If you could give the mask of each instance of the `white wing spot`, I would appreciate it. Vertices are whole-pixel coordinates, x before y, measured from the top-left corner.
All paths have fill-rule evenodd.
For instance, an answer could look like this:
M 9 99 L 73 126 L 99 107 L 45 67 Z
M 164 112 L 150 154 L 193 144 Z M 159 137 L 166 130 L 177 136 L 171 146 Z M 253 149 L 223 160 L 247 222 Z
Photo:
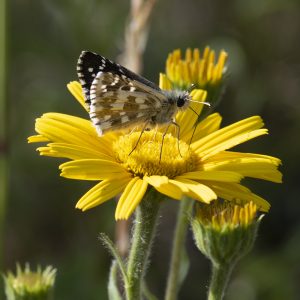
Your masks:
M 121 122 L 124 123 L 128 122 L 129 120 L 128 116 L 124 116 L 121 118 Z
M 116 77 L 112 83 L 111 84 L 112 86 L 116 85 L 119 81 L 119 77 Z
M 107 122 L 103 122 L 101 125 L 102 130 L 103 129 L 107 129 L 111 127 L 111 122 L 110 121 L 106 121 Z
M 111 103 L 111 110 L 122 110 L 124 107 L 124 103 Z
M 91 67 L 89 68 L 88 69 L 89 72 L 93 72 L 94 68 Z
M 139 112 L 136 116 L 136 118 L 140 118 L 140 117 L 144 116 L 144 113 Z
M 133 92 L 137 89 L 135 87 L 130 87 L 130 92 Z

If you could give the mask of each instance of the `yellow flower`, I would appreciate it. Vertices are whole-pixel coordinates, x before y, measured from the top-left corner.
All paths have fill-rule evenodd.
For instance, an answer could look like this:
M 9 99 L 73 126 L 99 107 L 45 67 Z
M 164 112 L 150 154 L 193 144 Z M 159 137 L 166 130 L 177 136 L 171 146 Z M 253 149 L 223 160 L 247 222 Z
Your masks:
M 210 115 L 198 124 L 194 131 L 194 124 L 198 117 L 192 110 L 188 109 L 177 114 L 176 121 L 180 127 L 180 140 L 178 142 L 176 133 L 167 133 L 162 144 L 162 138 L 165 128 L 161 128 L 157 130 L 146 131 L 140 136 L 140 132 L 125 134 L 121 132 L 112 132 L 99 137 L 90 120 L 64 114 L 54 113 L 47 113 L 37 119 L 35 129 L 38 135 L 29 137 L 28 142 L 47 142 L 46 146 L 36 148 L 41 155 L 66 158 L 71 160 L 60 165 L 61 176 L 72 179 L 100 181 L 77 202 L 76 207 L 84 211 L 99 205 L 121 193 L 115 213 L 115 219 L 128 219 L 140 202 L 149 186 L 173 199 L 180 200 L 184 194 L 200 202 L 209 203 L 218 197 L 231 201 L 247 202 L 252 201 L 263 211 L 267 211 L 270 206 L 268 202 L 239 183 L 241 179 L 247 176 L 275 182 L 281 182 L 281 173 L 277 170 L 280 160 L 271 156 L 227 151 L 229 149 L 251 139 L 268 133 L 266 129 L 262 129 L 263 123 L 259 116 L 251 117 L 220 129 L 221 117 L 217 113 Z M 84 105 L 84 99 L 79 82 L 72 82 L 67 86 L 77 100 Z M 199 101 L 204 101 L 207 93 L 202 90 L 193 90 L 192 96 Z M 193 109 L 199 114 L 202 108 L 202 104 L 192 102 Z
M 199 49 L 186 49 L 185 58 L 181 56 L 181 51 L 178 49 L 169 54 L 166 64 L 166 74 L 161 74 L 168 82 L 169 88 L 177 88 L 183 90 L 189 89 L 193 83 L 198 88 L 207 89 L 210 87 L 216 87 L 220 84 L 226 70 L 225 66 L 228 54 L 224 50 L 220 51 L 218 58 L 216 59 L 215 51 L 210 49 L 210 48 L 206 46 L 201 56 Z

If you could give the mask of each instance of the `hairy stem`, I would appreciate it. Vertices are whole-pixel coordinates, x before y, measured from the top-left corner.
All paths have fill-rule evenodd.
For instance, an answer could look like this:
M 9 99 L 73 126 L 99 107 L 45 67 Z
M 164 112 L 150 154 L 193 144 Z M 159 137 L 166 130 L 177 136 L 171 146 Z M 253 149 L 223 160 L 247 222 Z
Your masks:
M 5 69 L 6 61 L 6 21 L 6 1 L 2 0 L 0 3 L 0 40 L 1 44 L 0 53 L 0 64 L 1 68 L 0 71 L 0 269 L 2 268 L 3 260 L 3 238 L 5 210 L 7 194 L 7 187 L 6 189 L 7 181 L 7 137 L 6 118 L 7 114 L 6 97 L 6 67 Z
M 127 271 L 128 284 L 125 288 L 127 300 L 139 300 L 142 296 L 142 284 L 147 266 L 153 238 L 155 234 L 155 230 L 158 210 L 159 208 L 159 193 L 152 189 L 149 189 L 147 193 L 137 209 L 136 209 L 134 225 L 132 235 L 132 242 L 128 260 Z
M 233 267 L 232 264 L 227 264 L 223 263 L 225 264 L 213 264 L 212 273 L 212 277 L 209 289 L 208 296 L 208 300 L 222 300 L 224 296 L 225 290 L 227 286 Z
M 185 249 L 185 241 L 189 222 L 188 221 L 188 215 L 192 208 L 192 200 L 188 198 L 184 198 L 180 203 L 180 207 L 177 218 L 177 222 L 174 234 L 172 249 L 171 261 L 169 271 L 165 300 L 173 300 L 177 299 L 177 296 L 182 279 L 180 275 L 181 265 Z

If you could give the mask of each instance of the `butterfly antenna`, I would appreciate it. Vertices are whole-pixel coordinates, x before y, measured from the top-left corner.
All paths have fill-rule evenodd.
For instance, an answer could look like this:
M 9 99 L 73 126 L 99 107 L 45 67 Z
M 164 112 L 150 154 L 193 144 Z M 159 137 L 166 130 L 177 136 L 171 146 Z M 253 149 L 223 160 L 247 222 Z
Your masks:
M 187 90 L 189 94 L 193 89 L 195 89 L 196 86 L 193 82 Z
M 188 99 L 187 101 L 191 102 L 198 103 L 209 106 L 210 108 L 211 106 L 212 105 L 208 102 L 194 100 Z

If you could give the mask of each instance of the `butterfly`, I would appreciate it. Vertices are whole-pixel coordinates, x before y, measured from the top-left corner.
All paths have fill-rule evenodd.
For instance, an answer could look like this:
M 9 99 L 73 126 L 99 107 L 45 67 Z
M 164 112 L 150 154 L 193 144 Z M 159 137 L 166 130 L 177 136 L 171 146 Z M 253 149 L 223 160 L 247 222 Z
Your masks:
M 82 51 L 78 60 L 77 67 L 78 76 L 85 96 L 85 100 L 89 108 L 89 112 L 90 118 L 96 128 L 99 135 L 101 136 L 107 132 L 127 128 L 133 127 L 144 124 L 143 131 L 148 127 L 153 127 L 156 125 L 168 125 L 173 124 L 178 127 L 178 135 L 179 133 L 179 126 L 174 119 L 177 112 L 181 109 L 186 109 L 192 100 L 188 91 L 183 91 L 173 90 L 169 91 L 160 89 L 157 85 L 143 77 L 138 75 L 124 67 L 102 56 L 92 52 L 86 51 Z

